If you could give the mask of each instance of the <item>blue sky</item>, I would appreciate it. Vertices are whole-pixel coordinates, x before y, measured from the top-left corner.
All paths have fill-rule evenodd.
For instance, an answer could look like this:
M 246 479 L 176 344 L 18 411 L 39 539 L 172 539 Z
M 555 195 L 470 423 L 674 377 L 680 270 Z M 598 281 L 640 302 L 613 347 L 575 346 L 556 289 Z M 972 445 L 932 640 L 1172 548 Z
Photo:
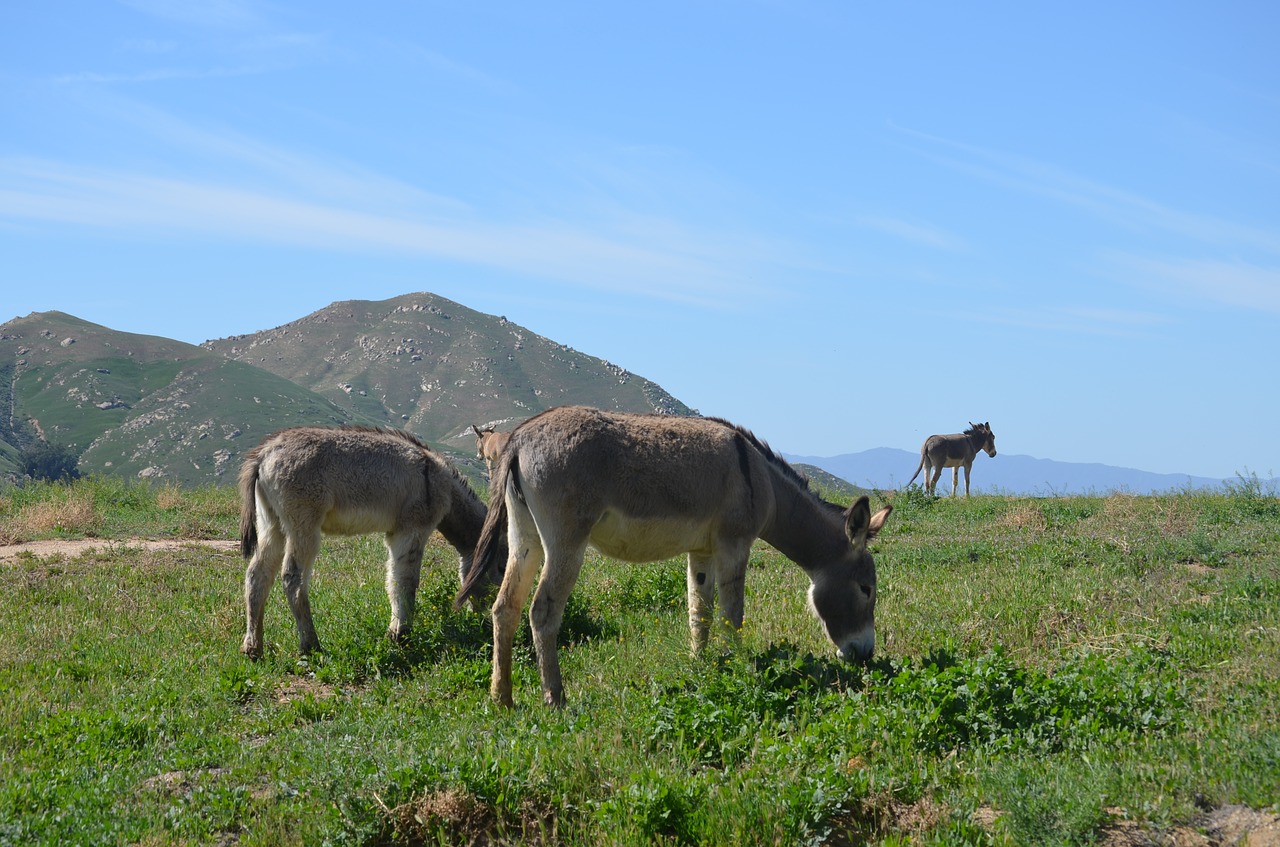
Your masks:
M 1280 337 L 1280 6 L 1273 3 L 887 3 L 696 0 L 638 3 L 303 2 L 299 0 L 89 0 L 0 6 L 0 320 L 55 308 L 116 329 L 198 342 L 277 326 L 339 301 L 431 291 L 650 377 L 699 411 L 736 420 L 785 452 L 826 456 L 884 446 L 915 450 L 927 435 L 990 420 L 1001 452 L 1217 477 L 1279 473 Z

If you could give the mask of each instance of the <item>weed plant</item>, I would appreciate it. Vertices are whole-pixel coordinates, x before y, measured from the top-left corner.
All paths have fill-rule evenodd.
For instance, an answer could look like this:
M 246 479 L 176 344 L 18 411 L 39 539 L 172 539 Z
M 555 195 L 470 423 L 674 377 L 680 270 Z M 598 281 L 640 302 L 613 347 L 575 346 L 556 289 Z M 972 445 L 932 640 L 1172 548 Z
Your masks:
M 560 635 L 568 703 L 561 711 L 544 708 L 527 627 L 516 643 L 514 711 L 488 701 L 490 627 L 484 615 L 452 611 L 458 557 L 442 542 L 428 547 L 416 627 L 404 644 L 389 644 L 380 538 L 326 539 L 310 591 L 323 654 L 301 658 L 291 617 L 278 587 L 267 609 L 266 656 L 257 663 L 241 657 L 243 560 L 212 548 L 15 558 L 0 568 L 0 844 L 671 844 L 1087 844 L 1105 842 L 1121 820 L 1141 827 L 1154 844 L 1195 823 L 1205 808 L 1240 804 L 1280 814 L 1280 509 L 1273 494 L 1243 484 L 1217 493 L 1036 499 L 1007 497 L 935 498 L 908 489 L 875 546 L 879 566 L 878 657 L 866 667 L 838 662 L 806 606 L 804 573 L 762 543 L 752 553 L 744 631 L 690 657 L 683 562 L 628 566 L 589 554 Z M 237 505 L 230 489 L 187 491 L 92 480 L 7 491 L 0 500 L 0 526 L 9 539 L 71 535 L 233 537 Z M 91 520 L 39 528 L 22 516 L 91 503 Z

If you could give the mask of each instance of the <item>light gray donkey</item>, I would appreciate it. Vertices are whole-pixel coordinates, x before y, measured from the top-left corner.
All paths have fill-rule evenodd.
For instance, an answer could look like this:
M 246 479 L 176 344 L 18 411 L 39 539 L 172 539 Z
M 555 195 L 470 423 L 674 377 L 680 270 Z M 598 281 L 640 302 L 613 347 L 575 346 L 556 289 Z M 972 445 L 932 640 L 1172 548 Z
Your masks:
M 978 452 L 985 451 L 992 457 L 996 456 L 995 438 L 989 423 L 974 424 L 970 422 L 969 428 L 962 433 L 929 436 L 922 446 L 920 462 L 907 486 L 911 484 L 924 468 L 926 492 L 933 493 L 944 468 L 953 468 L 953 497 L 957 495 L 959 470 L 963 466 L 966 498 L 969 496 L 971 466 Z
M 736 636 L 742 625 L 747 562 L 754 539 L 762 538 L 800 566 L 811 579 L 810 604 L 842 658 L 866 661 L 874 651 L 875 562 L 866 545 L 883 527 L 891 506 L 872 515 L 865 495 L 846 510 L 815 495 L 804 478 L 750 432 L 719 419 L 612 413 L 583 407 L 559 407 L 530 418 L 514 430 L 497 466 L 489 511 L 471 568 L 456 599 L 459 606 L 484 584 L 489 570 L 501 567 L 500 537 L 506 535 L 510 553 L 505 575 L 492 609 L 494 644 L 491 695 L 500 704 L 512 706 L 512 644 L 523 606 L 541 569 L 529 614 L 546 704 L 561 705 L 564 698 L 556 641 L 568 597 L 577 579 L 589 544 L 607 555 L 630 562 L 648 562 L 688 553 L 687 588 L 692 647 L 696 652 L 706 646 L 718 592 L 721 622 Z
M 460 554 L 460 576 L 467 574 L 486 514 L 486 506 L 451 465 L 411 435 L 403 431 L 360 427 L 327 428 L 297 427 L 273 433 L 246 455 L 239 477 L 242 505 L 240 530 L 241 552 L 249 561 L 245 577 L 246 630 L 241 651 L 256 659 L 263 653 L 263 619 L 267 596 L 279 572 L 295 621 L 303 654 L 319 649 L 308 597 L 308 585 L 323 534 L 346 535 L 382 532 L 390 555 L 386 565 L 386 590 L 392 607 L 388 636 L 399 641 L 412 625 L 425 543 L 436 527 Z

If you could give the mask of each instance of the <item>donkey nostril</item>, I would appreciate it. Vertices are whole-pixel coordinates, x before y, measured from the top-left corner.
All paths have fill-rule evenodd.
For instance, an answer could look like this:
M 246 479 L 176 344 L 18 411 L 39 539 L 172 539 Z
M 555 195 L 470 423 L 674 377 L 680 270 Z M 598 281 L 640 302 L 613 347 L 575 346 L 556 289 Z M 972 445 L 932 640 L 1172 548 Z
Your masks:
M 862 593 L 865 597 L 869 599 L 872 595 L 872 590 L 871 586 L 867 585 L 861 585 L 860 588 Z
M 838 657 L 847 662 L 863 664 L 868 663 L 874 655 L 874 645 L 850 645 L 844 649 L 837 649 L 837 653 Z

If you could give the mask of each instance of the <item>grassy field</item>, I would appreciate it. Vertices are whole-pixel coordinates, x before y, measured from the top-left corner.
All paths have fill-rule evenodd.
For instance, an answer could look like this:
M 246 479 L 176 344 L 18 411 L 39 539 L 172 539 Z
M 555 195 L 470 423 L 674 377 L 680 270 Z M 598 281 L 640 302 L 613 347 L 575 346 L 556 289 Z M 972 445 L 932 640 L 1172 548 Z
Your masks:
M 806 607 L 803 572 L 763 544 L 753 554 L 742 643 L 689 657 L 682 562 L 633 567 L 590 557 L 561 632 L 568 707 L 543 708 L 527 631 L 517 645 L 516 710 L 500 711 L 488 703 L 488 625 L 479 614 L 451 612 L 457 556 L 443 545 L 429 549 L 417 628 L 403 647 L 383 640 L 388 617 L 378 538 L 329 539 L 318 565 L 311 597 L 324 654 L 304 662 L 280 588 L 267 609 L 267 657 L 257 664 L 241 657 L 243 560 L 208 547 L 149 553 L 130 538 L 233 539 L 238 506 L 232 490 L 157 488 L 93 479 L 0 492 L 0 543 L 57 537 L 115 539 L 102 553 L 5 558 L 0 571 L 0 844 L 645 844 L 1114 844 L 1213 843 L 1223 809 L 1252 810 L 1261 827 L 1280 810 L 1280 502 L 1251 479 L 1215 494 L 1051 498 L 978 497 L 956 501 L 905 491 L 875 547 L 879 568 L 878 657 L 867 669 L 839 664 Z

